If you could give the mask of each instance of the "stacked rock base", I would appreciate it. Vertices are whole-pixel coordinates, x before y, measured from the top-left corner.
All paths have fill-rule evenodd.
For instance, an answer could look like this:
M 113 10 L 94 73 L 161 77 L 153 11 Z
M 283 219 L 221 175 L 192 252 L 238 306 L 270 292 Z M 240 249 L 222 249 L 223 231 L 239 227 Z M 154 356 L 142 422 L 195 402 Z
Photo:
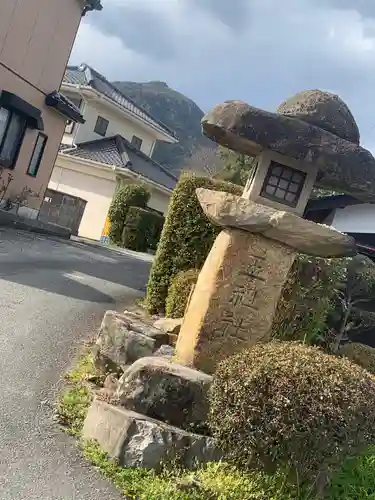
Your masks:
M 97 393 L 87 415 L 83 430 L 83 438 L 87 440 L 95 440 L 111 459 L 115 459 L 122 467 L 135 467 L 159 469 L 161 465 L 176 460 L 185 467 L 191 468 L 198 464 L 218 460 L 222 457 L 207 433 L 206 420 L 208 408 L 207 393 L 213 377 L 204 373 L 173 362 L 174 346 L 181 324 L 181 320 L 158 320 L 153 327 L 147 324 L 139 315 L 126 312 L 122 314 L 112 311 L 106 311 L 93 352 L 97 367 L 107 375 L 103 387 Z

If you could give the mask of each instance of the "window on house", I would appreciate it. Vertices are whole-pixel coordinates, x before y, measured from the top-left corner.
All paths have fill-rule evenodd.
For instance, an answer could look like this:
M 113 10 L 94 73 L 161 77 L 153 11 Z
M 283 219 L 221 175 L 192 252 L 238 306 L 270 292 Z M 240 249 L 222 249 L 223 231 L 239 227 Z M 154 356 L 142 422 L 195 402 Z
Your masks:
M 109 123 L 109 121 L 104 118 L 100 116 L 98 116 L 94 130 L 94 132 L 104 137 L 106 134 Z
M 2 107 L 0 110 L 0 165 L 1 165 L 7 168 L 14 168 L 26 129 L 26 119 L 19 114 L 6 108 Z
M 45 134 L 39 133 L 37 138 L 27 172 L 27 174 L 35 178 L 38 172 L 43 155 L 46 145 L 47 141 L 47 137 Z
M 74 130 L 76 124 L 75 122 L 71 120 L 67 120 L 65 131 L 66 134 L 72 134 Z M 69 100 L 79 109 L 81 109 L 82 99 L 68 97 Z
M 134 135 L 133 136 L 131 142 L 131 143 L 136 149 L 140 150 L 141 148 L 142 143 L 142 139 Z

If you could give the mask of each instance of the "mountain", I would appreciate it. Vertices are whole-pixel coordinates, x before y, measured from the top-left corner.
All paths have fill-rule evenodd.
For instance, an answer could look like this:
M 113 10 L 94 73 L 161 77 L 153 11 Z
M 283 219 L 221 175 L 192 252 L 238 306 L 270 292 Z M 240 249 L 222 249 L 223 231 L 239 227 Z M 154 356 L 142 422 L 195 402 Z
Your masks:
M 141 106 L 151 113 L 156 119 L 162 122 L 170 128 L 175 131 L 179 139 L 179 143 L 175 144 L 169 144 L 158 141 L 154 151 L 153 158 L 154 159 L 174 172 L 178 173 L 184 165 L 184 161 L 195 151 L 203 147 L 212 147 L 213 143 L 202 135 L 200 123 L 204 113 L 191 99 L 169 87 L 166 83 L 158 81 L 152 81 L 143 83 L 127 82 L 122 82 L 116 81 L 114 85 L 137 104 Z

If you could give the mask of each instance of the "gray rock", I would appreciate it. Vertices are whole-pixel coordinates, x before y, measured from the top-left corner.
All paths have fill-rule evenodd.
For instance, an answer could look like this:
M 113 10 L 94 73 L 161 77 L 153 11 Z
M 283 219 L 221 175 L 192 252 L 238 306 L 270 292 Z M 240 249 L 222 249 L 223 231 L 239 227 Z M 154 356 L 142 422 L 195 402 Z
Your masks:
M 148 416 L 182 428 L 189 429 L 192 424 L 199 425 L 203 424 L 206 420 L 208 408 L 207 393 L 212 380 L 211 376 L 193 369 L 180 365 L 162 357 L 141 358 L 126 370 L 119 381 L 116 398 L 122 406 Z
M 180 331 L 183 320 L 183 318 L 176 319 L 170 318 L 160 318 L 153 324 L 154 328 L 160 329 L 164 332 L 169 334 L 178 335 Z
M 150 325 L 146 323 L 140 318 L 133 316 L 127 314 L 129 313 L 124 313 L 124 318 L 131 323 L 131 330 L 154 339 L 155 343 L 155 349 L 159 348 L 162 344 L 169 344 L 169 337 L 168 333 L 160 329 Z
M 125 370 L 126 366 L 138 359 L 145 356 L 150 356 L 155 349 L 155 340 L 144 334 L 133 330 L 133 323 L 120 314 L 114 311 L 107 311 L 104 316 L 100 329 L 96 344 L 93 349 L 96 365 L 107 372 L 112 371 Z
M 197 462 L 203 463 L 220 460 L 221 454 L 214 445 L 213 439 L 190 433 L 125 409 L 117 407 L 95 399 L 90 407 L 84 423 L 83 436 L 84 440 L 95 440 L 108 455 L 111 459 L 115 459 L 123 467 L 138 467 L 150 469 L 159 469 L 162 463 L 178 459 L 184 467 L 192 468 Z
M 284 102 L 279 109 L 283 114 L 269 112 L 253 107 L 242 101 L 228 101 L 215 107 L 202 118 L 202 127 L 205 135 L 221 145 L 247 155 L 254 156 L 258 154 L 264 149 L 269 149 L 283 155 L 318 166 L 317 186 L 343 192 L 365 201 L 375 201 L 375 159 L 369 151 L 359 146 L 356 126 L 351 114 L 338 97 L 328 99 L 326 94 L 316 90 L 313 95 L 300 96 Z
M 175 353 L 175 349 L 172 346 L 168 345 L 162 345 L 158 350 L 153 353 L 153 356 L 160 357 L 164 357 L 171 358 L 173 357 Z
M 354 118 L 350 110 L 344 101 L 338 96 L 329 92 L 317 90 L 307 90 L 299 93 L 284 101 L 277 109 L 277 113 L 296 118 L 310 124 L 323 129 L 345 140 L 356 144 L 360 144 L 360 136 L 358 127 Z
M 355 240 L 351 237 L 338 231 L 331 227 L 315 223 L 304 219 L 292 213 L 271 208 L 231 194 L 200 188 L 196 190 L 198 198 L 204 212 L 211 221 L 218 225 L 240 229 L 254 233 L 260 234 L 289 246 L 302 253 L 310 255 L 325 257 L 336 257 L 351 256 L 357 253 Z

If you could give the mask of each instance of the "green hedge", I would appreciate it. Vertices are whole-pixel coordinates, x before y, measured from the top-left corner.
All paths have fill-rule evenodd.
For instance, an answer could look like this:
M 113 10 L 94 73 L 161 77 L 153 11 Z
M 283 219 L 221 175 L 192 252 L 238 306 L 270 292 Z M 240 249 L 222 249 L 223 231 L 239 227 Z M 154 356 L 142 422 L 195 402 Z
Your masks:
M 122 235 L 122 246 L 129 249 L 140 252 L 145 252 L 149 249 L 155 249 L 159 238 L 164 218 L 157 213 L 138 207 L 129 207 L 127 213 Z
M 212 224 L 203 213 L 194 190 L 200 187 L 241 195 L 243 187 L 222 181 L 217 181 L 202 177 L 191 175 L 183 175 L 172 195 L 167 216 L 149 278 L 147 290 L 146 306 L 151 314 L 165 311 L 165 303 L 171 281 L 178 272 L 196 268 L 201 268 L 220 229 Z
M 129 207 L 138 207 L 145 208 L 151 195 L 145 186 L 137 184 L 128 184 L 118 188 L 114 195 L 108 214 L 110 223 L 109 238 L 115 244 L 120 246 L 122 242 L 122 235 L 125 221 Z
M 192 269 L 187 271 L 183 271 L 177 274 L 173 279 L 168 292 L 166 303 L 166 316 L 172 318 L 180 318 L 184 316 L 185 311 L 188 299 L 191 291 L 192 285 L 195 285 L 200 271 L 196 269 Z
M 223 361 L 216 371 L 210 390 L 210 402 L 209 425 L 220 449 L 224 452 L 224 458 L 244 468 L 260 467 L 270 472 L 280 467 L 298 473 L 299 479 L 314 476 L 328 466 L 339 464 L 346 457 L 361 451 L 364 447 L 375 443 L 375 380 L 367 371 L 345 359 L 325 354 L 322 350 L 295 342 L 274 342 L 259 344 Z

